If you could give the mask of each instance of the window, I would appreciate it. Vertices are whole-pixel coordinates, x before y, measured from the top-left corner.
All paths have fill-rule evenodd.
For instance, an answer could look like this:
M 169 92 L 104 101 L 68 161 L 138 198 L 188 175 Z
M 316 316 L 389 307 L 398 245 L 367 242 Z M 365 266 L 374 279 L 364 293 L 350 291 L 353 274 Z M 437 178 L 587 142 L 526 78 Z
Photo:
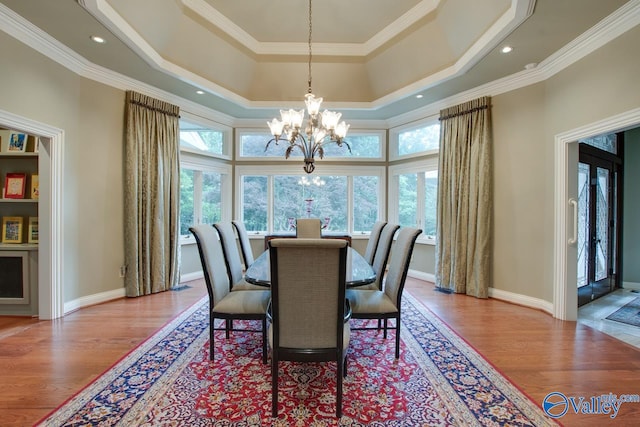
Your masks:
M 192 169 L 187 166 L 183 166 L 180 172 L 181 185 L 180 198 L 180 235 L 190 235 L 189 227 L 194 224 L 212 224 L 222 219 L 222 192 L 221 188 L 222 178 L 222 174 L 218 173 Z
M 435 153 L 439 150 L 440 130 L 440 122 L 436 119 L 430 119 L 419 124 L 414 124 L 410 127 L 402 127 L 391 131 L 392 149 L 390 155 L 391 159 L 399 159 L 431 154 Z
M 390 218 L 395 221 L 403 227 L 417 227 L 423 229 L 420 240 L 425 241 L 435 242 L 437 213 L 437 160 L 435 156 L 427 160 L 409 163 L 391 167 L 389 172 L 391 177 L 390 190 Z
M 345 143 L 341 147 L 334 143 L 324 145 L 324 152 L 325 158 L 338 161 L 343 160 L 353 161 L 358 160 L 384 160 L 384 153 L 385 131 L 351 131 L 344 140 L 351 149 L 351 154 Z M 237 133 L 237 158 L 245 160 L 267 160 L 272 161 L 278 159 L 284 160 L 286 150 L 289 145 L 287 141 L 271 142 L 265 151 L 266 145 L 273 138 L 269 133 L 265 125 L 265 130 L 257 130 L 239 129 Z M 301 151 L 296 148 L 291 153 L 291 157 L 302 158 Z
M 264 173 L 258 176 L 255 167 L 245 166 L 237 166 L 237 186 L 240 190 L 237 211 L 242 213 L 242 218 L 248 230 L 257 233 L 281 232 L 291 230 L 291 222 L 297 218 L 306 217 L 317 217 L 328 223 L 327 230 L 332 232 L 357 233 L 369 232 L 375 221 L 383 217 L 384 199 L 383 188 L 385 167 L 351 167 L 347 174 L 342 168 L 332 167 L 322 167 L 322 174 L 315 173 L 311 175 L 301 174 L 299 164 L 294 166 L 266 166 L 259 169 Z
M 374 224 L 379 219 L 379 200 L 382 189 L 382 184 L 378 176 L 371 176 L 364 175 L 353 177 L 354 196 L 353 199 L 353 233 L 365 233 L 370 232 Z
M 240 188 L 242 212 L 241 216 L 243 219 L 245 227 L 248 232 L 263 232 L 267 230 L 268 218 L 267 219 L 268 205 L 268 199 L 267 195 L 268 181 L 267 176 L 259 176 L 247 175 L 241 177 L 239 189 Z
M 230 186 L 231 166 L 221 159 L 228 150 L 229 140 L 227 130 L 209 129 L 205 127 L 191 124 L 181 121 L 180 140 L 181 157 L 180 172 L 180 234 L 182 243 L 190 243 L 194 241 L 189 229 L 192 225 L 201 224 L 212 224 L 231 217 L 232 196 Z
M 181 152 L 205 155 L 221 158 L 230 159 L 230 154 L 232 128 L 215 123 L 205 124 L 197 124 L 184 120 L 180 120 L 180 146 Z
M 191 238 L 189 227 L 196 224 L 213 224 L 226 218 L 230 218 L 230 213 L 228 208 L 231 204 L 229 190 L 225 190 L 225 183 L 228 179 L 229 172 L 213 165 L 200 165 L 182 160 L 181 165 L 180 177 L 181 181 L 180 198 L 180 235 L 186 238 Z

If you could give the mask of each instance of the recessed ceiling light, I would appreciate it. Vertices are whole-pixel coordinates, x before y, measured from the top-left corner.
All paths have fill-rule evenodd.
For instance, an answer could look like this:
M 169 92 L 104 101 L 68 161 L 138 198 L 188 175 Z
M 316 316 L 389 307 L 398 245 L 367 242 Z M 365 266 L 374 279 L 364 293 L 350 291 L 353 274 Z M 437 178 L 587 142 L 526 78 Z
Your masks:
M 504 46 L 501 50 L 502 53 L 508 53 L 512 51 L 514 49 L 510 46 Z
M 196 91 L 196 93 L 200 95 L 201 95 L 205 93 L 204 91 L 200 90 Z
M 97 43 L 101 44 L 106 43 L 106 40 L 103 38 L 99 36 L 90 36 L 91 40 Z
M 423 98 L 423 95 L 421 94 L 419 94 L 415 96 L 417 97 L 415 98 L 419 99 Z

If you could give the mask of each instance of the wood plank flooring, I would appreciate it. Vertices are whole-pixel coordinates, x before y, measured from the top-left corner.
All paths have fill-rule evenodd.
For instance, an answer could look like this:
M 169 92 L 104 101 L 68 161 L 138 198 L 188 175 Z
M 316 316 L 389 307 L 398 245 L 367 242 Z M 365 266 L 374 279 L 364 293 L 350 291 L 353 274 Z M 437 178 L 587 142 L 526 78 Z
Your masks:
M 179 291 L 169 291 L 146 297 L 122 299 L 82 309 L 54 321 L 41 321 L 26 318 L 0 317 L 0 426 L 31 426 L 102 373 L 167 322 L 207 293 L 202 281 L 188 282 L 189 288 Z M 444 294 L 434 290 L 433 284 L 408 278 L 407 289 L 470 344 L 539 405 L 548 393 L 557 391 L 569 396 L 586 397 L 614 394 L 640 394 L 640 350 L 583 325 L 557 320 L 545 313 L 492 299 L 480 300 L 462 295 Z M 639 425 L 640 403 L 624 403 L 615 419 L 600 415 L 575 415 L 571 412 L 559 420 L 565 426 Z

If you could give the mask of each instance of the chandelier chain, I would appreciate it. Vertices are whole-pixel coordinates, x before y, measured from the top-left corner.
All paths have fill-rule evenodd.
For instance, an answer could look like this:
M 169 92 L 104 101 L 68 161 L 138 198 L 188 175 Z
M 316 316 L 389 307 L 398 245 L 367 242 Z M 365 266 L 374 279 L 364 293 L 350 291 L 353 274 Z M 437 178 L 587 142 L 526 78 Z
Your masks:
M 281 120 L 275 118 L 267 123 L 273 137 L 265 146 L 266 152 L 272 142 L 277 146 L 279 141 L 287 141 L 288 145 L 285 151 L 285 159 L 289 158 L 295 149 L 299 149 L 304 157 L 304 171 L 309 174 L 315 170 L 315 160 L 316 154 L 321 160 L 324 156 L 325 145 L 333 143 L 340 147 L 346 146 L 351 154 L 351 147 L 344 139 L 350 126 L 343 121 L 340 121 L 341 113 L 325 110 L 320 112 L 323 99 L 312 94 L 312 0 L 308 0 L 309 7 L 308 12 L 309 27 L 308 40 L 308 93 L 304 96 L 308 114 L 308 122 L 304 124 L 305 110 L 280 110 Z
M 309 22 L 308 45 L 309 55 L 308 64 L 308 93 L 312 93 L 312 0 L 309 0 Z

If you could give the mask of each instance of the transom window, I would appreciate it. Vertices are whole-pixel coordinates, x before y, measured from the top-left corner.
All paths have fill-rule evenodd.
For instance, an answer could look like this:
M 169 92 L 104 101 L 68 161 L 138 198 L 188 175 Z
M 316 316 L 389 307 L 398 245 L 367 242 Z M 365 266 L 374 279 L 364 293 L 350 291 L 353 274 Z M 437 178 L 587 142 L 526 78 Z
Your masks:
M 392 160 L 397 159 L 412 157 L 437 153 L 439 149 L 440 131 L 440 122 L 436 119 L 430 119 L 430 120 L 411 125 L 411 127 L 404 126 L 391 131 L 392 148 L 390 156 Z
M 344 140 L 351 149 L 351 154 L 345 144 L 339 146 L 335 143 L 329 143 L 324 146 L 324 155 L 326 159 L 341 161 L 347 160 L 351 161 L 368 160 L 384 160 L 384 153 L 385 131 L 351 131 Z M 287 141 L 271 142 L 265 151 L 267 143 L 273 138 L 266 128 L 264 131 L 258 130 L 240 129 L 237 133 L 237 158 L 244 160 L 267 160 L 272 161 L 276 158 L 284 159 L 286 150 L 289 145 Z M 291 157 L 298 158 L 302 157 L 301 151 L 297 148 L 291 151 Z

